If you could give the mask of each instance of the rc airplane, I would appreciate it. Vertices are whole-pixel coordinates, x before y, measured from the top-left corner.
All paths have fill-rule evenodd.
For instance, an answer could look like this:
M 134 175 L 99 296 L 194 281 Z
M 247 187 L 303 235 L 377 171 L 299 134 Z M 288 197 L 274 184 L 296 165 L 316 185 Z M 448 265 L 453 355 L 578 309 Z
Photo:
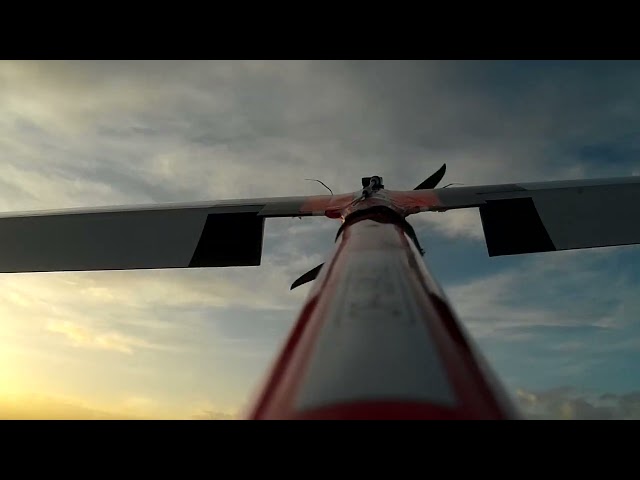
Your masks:
M 518 419 L 523 417 L 454 312 L 446 296 L 423 259 L 424 252 L 407 217 L 414 214 L 466 208 L 478 208 L 489 256 L 497 256 L 635 244 L 640 243 L 640 177 L 636 177 L 437 188 L 447 169 L 443 167 L 411 191 L 386 190 L 381 176 L 364 177 L 359 190 L 348 194 L 213 201 L 208 202 L 15 213 L 0 215 L 0 273 L 257 266 L 261 263 L 265 219 L 275 217 L 323 216 L 340 221 L 334 248 L 324 263 L 294 281 L 291 288 L 314 281 L 296 322 L 244 417 L 248 419 Z

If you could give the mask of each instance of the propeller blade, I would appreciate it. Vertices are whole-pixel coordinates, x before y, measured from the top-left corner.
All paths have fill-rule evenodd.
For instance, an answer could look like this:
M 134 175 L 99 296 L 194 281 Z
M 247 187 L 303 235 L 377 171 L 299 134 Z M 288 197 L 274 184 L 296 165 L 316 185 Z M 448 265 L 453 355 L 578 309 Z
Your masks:
M 416 190 L 431 189 L 435 188 L 440 181 L 441 181 L 445 174 L 446 170 L 446 164 L 442 164 L 444 165 L 437 171 L 415 188 L 413 189 Z
M 301 276 L 296 280 L 294 282 L 291 286 L 290 291 L 297 287 L 314 280 L 325 263 L 322 263 L 311 270 L 307 272 Z

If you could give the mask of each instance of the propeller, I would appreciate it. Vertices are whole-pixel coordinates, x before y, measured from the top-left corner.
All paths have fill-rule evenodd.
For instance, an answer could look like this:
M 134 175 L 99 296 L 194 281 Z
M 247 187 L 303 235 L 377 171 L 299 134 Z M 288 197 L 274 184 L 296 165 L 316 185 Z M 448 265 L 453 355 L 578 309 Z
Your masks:
M 442 167 L 412 190 L 434 189 L 437 186 L 444 176 L 446 172 L 446 162 Z M 314 280 L 317 276 L 324 264 L 320 264 L 307 272 L 294 281 L 290 288 L 292 290 L 297 287 Z M 363 178 L 363 187 L 366 187 L 365 182 L 371 177 Z
M 416 190 L 431 189 L 435 188 L 445 175 L 446 171 L 446 164 L 442 164 L 444 165 L 437 171 L 415 188 L 413 189 Z
M 291 290 L 299 286 L 309 282 L 316 278 L 324 263 L 322 263 L 311 270 L 307 272 L 294 281 L 290 289 Z

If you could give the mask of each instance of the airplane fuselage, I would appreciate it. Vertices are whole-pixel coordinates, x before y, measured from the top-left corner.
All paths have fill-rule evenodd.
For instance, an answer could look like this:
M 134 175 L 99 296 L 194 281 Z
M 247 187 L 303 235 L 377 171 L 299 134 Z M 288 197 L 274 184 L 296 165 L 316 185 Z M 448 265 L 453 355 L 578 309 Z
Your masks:
M 346 217 L 338 235 L 335 248 L 318 275 L 292 331 L 247 416 L 252 419 L 518 419 L 518 413 L 482 357 L 458 321 L 441 288 L 428 270 L 416 245 L 395 211 L 379 205 L 377 200 L 367 207 L 367 199 Z

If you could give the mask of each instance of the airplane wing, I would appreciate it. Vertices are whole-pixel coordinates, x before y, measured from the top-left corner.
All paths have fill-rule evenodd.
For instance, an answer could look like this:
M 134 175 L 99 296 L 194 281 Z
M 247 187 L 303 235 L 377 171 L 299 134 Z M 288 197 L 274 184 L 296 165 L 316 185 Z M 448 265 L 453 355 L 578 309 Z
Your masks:
M 425 198 L 420 210 L 441 211 L 478 206 L 489 255 L 496 256 L 550 251 L 636 244 L 640 243 L 640 175 L 622 178 L 542 182 L 447 188 L 411 193 Z
M 80 271 L 201 267 L 256 266 L 261 264 L 264 222 L 268 217 L 293 217 L 325 214 L 327 208 L 350 199 L 351 195 L 287 197 L 147 206 L 129 206 L 0 214 L 0 272 Z
M 74 271 L 242 266 L 258 266 L 261 260 L 265 218 L 328 215 L 340 211 L 355 199 L 352 194 L 336 195 L 247 199 L 181 204 L 112 207 L 0 214 L 0 273 L 17 272 Z M 640 243 L 640 177 L 544 182 L 416 190 L 405 192 L 389 192 L 392 201 L 408 213 L 478 207 L 480 213 L 489 255 L 494 256 Z

